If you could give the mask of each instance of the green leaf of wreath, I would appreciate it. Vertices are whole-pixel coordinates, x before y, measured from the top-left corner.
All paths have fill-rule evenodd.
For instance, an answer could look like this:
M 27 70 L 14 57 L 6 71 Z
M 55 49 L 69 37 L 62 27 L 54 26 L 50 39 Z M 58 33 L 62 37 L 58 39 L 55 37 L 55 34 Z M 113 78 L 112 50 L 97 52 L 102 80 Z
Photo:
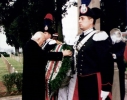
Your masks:
M 67 56 L 63 58 L 62 64 L 60 69 L 55 79 L 54 80 L 50 80 L 49 84 L 51 91 L 55 91 L 60 88 L 62 83 L 66 76 L 66 74 L 71 67 L 70 61 L 70 57 L 68 56 Z M 72 50 L 71 46 L 67 45 L 68 44 L 63 44 L 63 50 L 67 49 L 68 50 Z

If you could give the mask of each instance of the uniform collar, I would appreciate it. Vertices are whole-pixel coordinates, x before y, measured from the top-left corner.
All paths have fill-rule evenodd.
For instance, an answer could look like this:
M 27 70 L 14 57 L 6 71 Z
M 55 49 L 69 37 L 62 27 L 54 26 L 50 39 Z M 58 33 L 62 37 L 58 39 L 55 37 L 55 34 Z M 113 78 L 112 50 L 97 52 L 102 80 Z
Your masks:
M 93 31 L 95 29 L 92 28 L 84 31 L 83 32 L 84 36 Z
M 51 39 L 50 38 L 45 41 L 48 42 L 51 40 Z

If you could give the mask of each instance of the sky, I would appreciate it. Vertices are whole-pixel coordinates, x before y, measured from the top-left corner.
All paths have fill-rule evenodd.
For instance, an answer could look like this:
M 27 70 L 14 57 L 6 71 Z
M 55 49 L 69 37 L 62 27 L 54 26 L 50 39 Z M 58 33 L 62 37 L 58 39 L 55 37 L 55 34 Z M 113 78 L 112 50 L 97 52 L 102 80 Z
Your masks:
M 5 51 L 9 53 L 11 52 L 15 52 L 15 51 L 14 47 L 11 46 L 6 43 L 6 36 L 4 30 L 2 26 L 0 26 L 0 31 L 1 29 L 0 34 L 0 52 L 4 52 Z

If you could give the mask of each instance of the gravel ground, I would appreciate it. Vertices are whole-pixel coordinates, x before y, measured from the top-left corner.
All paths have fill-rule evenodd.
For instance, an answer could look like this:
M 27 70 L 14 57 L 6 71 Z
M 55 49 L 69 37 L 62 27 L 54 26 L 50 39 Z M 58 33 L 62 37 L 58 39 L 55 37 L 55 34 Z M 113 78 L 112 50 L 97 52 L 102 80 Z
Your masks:
M 22 100 L 21 95 L 17 95 L 19 96 L 14 96 L 4 97 L 0 98 L 0 100 Z

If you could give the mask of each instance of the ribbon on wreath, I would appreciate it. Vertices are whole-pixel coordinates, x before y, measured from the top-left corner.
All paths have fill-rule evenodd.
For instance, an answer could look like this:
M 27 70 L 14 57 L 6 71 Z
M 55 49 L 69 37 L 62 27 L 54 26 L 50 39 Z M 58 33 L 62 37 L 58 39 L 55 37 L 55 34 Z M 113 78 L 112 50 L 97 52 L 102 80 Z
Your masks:
M 46 86 L 45 93 L 45 100 L 54 100 L 53 94 L 60 88 L 63 80 L 65 79 L 66 75 L 66 74 L 71 67 L 70 66 L 70 57 L 63 57 L 62 61 L 48 61 L 46 68 L 45 79 L 45 84 L 46 82 L 45 88 Z M 67 49 L 71 50 L 71 49 L 68 45 L 64 44 L 58 44 L 55 48 L 55 49 L 51 51 L 56 52 L 62 52 L 62 50 Z

